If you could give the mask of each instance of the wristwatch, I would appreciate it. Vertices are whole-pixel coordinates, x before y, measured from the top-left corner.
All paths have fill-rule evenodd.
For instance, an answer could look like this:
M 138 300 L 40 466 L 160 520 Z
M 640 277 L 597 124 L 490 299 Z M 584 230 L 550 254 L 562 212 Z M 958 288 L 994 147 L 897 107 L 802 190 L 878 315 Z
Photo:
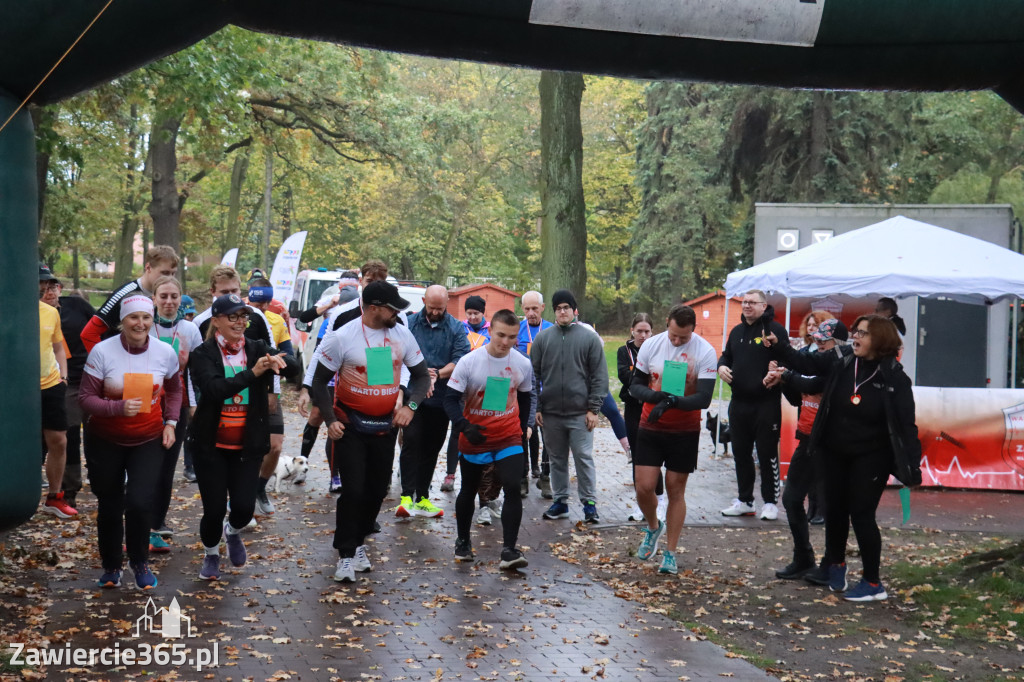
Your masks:
M 415 412 L 418 408 L 418 404 L 415 402 L 410 401 L 407 406 L 410 409 Z

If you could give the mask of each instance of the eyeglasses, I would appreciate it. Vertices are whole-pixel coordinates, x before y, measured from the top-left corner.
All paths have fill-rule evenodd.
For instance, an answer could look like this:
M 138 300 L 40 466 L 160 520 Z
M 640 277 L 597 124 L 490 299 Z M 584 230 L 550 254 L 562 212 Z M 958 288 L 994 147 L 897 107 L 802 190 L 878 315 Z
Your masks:
M 563 304 L 555 307 L 555 312 L 572 312 L 573 309 L 571 305 Z
M 238 312 L 226 315 L 227 320 L 232 323 L 236 322 L 241 319 L 248 322 L 249 314 L 247 313 Z
M 851 336 L 855 338 L 862 338 L 870 335 L 870 332 L 867 330 L 859 329 L 855 329 L 850 332 Z
M 742 301 L 742 306 L 751 306 L 764 305 L 764 302 L 758 301 L 748 301 L 744 300 L 746 301 Z

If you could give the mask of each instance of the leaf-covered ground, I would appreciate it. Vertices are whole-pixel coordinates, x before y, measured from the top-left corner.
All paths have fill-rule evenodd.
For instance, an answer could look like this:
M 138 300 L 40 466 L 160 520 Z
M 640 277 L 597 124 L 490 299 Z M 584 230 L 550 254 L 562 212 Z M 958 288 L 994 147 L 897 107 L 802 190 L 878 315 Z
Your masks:
M 617 596 L 654 606 L 711 640 L 785 680 L 843 679 L 848 680 L 1024 680 L 1024 599 L 999 581 L 990 591 L 977 580 L 939 588 L 926 581 L 932 575 L 943 581 L 963 556 L 982 547 L 1006 546 L 1011 540 L 971 533 L 883 530 L 883 577 L 890 595 L 889 601 L 864 604 L 849 603 L 822 587 L 774 579 L 774 570 L 788 563 L 791 545 L 787 529 L 685 527 L 679 558 L 680 576 L 659 576 L 655 562 L 641 562 L 633 556 L 641 535 L 637 527 L 626 526 L 597 532 L 578 525 L 568 542 L 553 545 L 553 550 L 565 560 L 579 565 L 614 589 Z M 940 589 L 947 590 L 944 604 L 923 597 Z M 850 578 L 859 579 L 859 559 L 852 558 Z M 819 530 L 815 542 L 820 546 L 822 538 Z

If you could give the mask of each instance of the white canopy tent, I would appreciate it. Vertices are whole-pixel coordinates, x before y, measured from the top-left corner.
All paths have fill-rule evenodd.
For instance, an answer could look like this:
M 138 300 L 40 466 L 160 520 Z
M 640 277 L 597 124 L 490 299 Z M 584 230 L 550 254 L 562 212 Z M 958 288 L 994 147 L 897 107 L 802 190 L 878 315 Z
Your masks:
M 789 327 L 789 299 L 842 294 L 852 297 L 887 296 L 894 298 L 912 296 L 940 296 L 966 303 L 984 304 L 1011 297 L 1024 298 L 1024 256 L 990 242 L 901 216 L 897 216 L 875 224 L 855 230 L 729 275 L 726 280 L 726 321 L 729 299 L 754 289 L 787 297 L 786 326 Z M 1016 333 L 1011 338 L 1011 378 L 1016 376 Z M 1013 329 L 1017 329 L 1017 306 L 1013 306 Z M 723 347 L 728 333 L 727 322 L 723 331 Z
M 759 289 L 791 298 L 820 296 L 839 293 L 854 297 L 874 295 L 895 297 L 915 295 L 924 297 L 941 295 L 961 302 L 986 303 L 1009 297 L 1024 298 L 1024 256 L 986 241 L 901 216 L 897 216 L 876 224 L 852 231 L 747 269 L 730 274 L 726 281 L 727 300 L 752 289 Z

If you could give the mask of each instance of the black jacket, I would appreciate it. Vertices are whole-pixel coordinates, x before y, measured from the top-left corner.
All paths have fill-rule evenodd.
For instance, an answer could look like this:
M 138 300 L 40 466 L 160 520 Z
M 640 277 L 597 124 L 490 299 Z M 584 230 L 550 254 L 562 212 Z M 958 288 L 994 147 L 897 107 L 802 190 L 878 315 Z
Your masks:
M 765 335 L 774 334 L 783 343 L 788 343 L 788 333 L 782 325 L 773 320 L 774 310 L 769 305 L 764 315 L 751 324 L 743 320 L 731 330 L 717 366 L 728 366 L 732 371 L 733 376 L 731 387 L 733 400 L 752 402 L 767 400 L 778 400 L 781 392 L 778 386 L 767 390 L 762 383 L 767 372 L 769 363 L 773 356 L 772 351 L 761 342 Z
M 205 454 L 213 451 L 222 407 L 225 400 L 235 395 L 245 388 L 249 388 L 249 402 L 246 417 L 242 456 L 246 458 L 262 458 L 270 449 L 268 394 L 272 391 L 274 372 L 267 372 L 258 378 L 251 370 L 260 357 L 277 352 L 262 341 L 244 338 L 247 369 L 230 378 L 225 376 L 223 356 L 215 338 L 211 338 L 190 353 L 189 368 L 198 396 L 198 403 L 195 414 L 190 422 L 187 439 L 194 452 Z M 286 353 L 283 357 L 287 365 L 280 375 L 291 378 L 300 373 L 299 363 Z
M 905 485 L 911 486 L 920 485 L 922 479 L 920 466 L 922 453 L 916 423 L 915 405 L 910 378 L 905 373 L 901 364 L 893 357 L 881 359 L 879 371 L 883 385 L 884 407 L 893 459 L 892 474 Z M 828 444 L 822 443 L 831 403 L 834 396 L 838 395 L 837 380 L 841 370 L 849 365 L 854 358 L 851 346 L 843 346 L 829 353 L 800 353 L 784 342 L 775 345 L 772 350 L 779 358 L 780 363 L 805 374 L 826 377 L 821 400 L 808 442 L 808 452 L 815 457 L 823 445 L 827 452 Z
M 629 392 L 629 388 L 635 369 L 635 361 L 639 353 L 639 349 L 631 338 L 625 345 L 619 347 L 617 354 L 617 374 L 622 386 L 619 396 L 624 405 L 630 405 L 639 406 L 640 402 L 633 398 Z

